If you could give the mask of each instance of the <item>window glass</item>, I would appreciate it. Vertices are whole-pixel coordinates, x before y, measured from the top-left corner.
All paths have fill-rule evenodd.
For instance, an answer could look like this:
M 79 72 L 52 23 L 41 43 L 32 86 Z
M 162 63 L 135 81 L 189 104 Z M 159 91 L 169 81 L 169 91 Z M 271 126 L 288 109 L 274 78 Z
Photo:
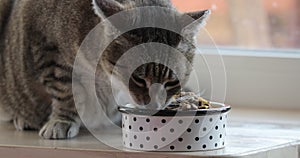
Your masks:
M 180 11 L 185 12 L 207 9 L 211 9 L 212 13 L 207 23 L 206 28 L 218 46 L 230 46 L 257 49 L 270 49 L 277 48 L 300 49 L 300 0 L 186 0 L 172 0 L 174 4 Z M 201 40 L 204 44 L 206 42 Z

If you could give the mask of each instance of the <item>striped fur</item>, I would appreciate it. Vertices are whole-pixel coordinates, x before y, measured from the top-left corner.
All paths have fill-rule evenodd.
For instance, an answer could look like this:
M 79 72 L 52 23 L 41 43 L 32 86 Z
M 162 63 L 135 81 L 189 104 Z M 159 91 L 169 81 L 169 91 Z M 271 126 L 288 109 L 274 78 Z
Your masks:
M 0 111 L 5 112 L 13 119 L 16 129 L 20 130 L 29 129 L 40 129 L 39 133 L 43 138 L 52 139 L 61 139 L 74 137 L 79 133 L 80 121 L 74 102 L 72 91 L 72 75 L 73 65 L 77 51 L 83 40 L 92 28 L 93 28 L 100 22 L 102 18 L 128 7 L 143 6 L 159 6 L 173 8 L 169 0 L 157 0 L 153 1 L 137 0 L 118 0 L 118 6 L 123 8 L 114 8 L 111 3 L 111 0 L 94 0 L 94 6 L 91 6 L 92 0 L 15 0 L 14 4 L 12 0 L 0 0 L 0 29 L 1 33 L 0 50 Z M 133 31 L 115 40 L 105 52 L 105 59 L 101 61 L 96 80 L 97 94 L 100 99 L 104 102 L 104 110 L 108 116 L 118 122 L 120 118 L 116 109 L 116 101 L 113 100 L 112 92 L 107 90 L 109 90 L 107 82 L 109 75 L 113 75 L 117 80 L 122 81 L 122 77 L 114 74 L 108 74 L 104 72 L 111 72 L 115 62 L 125 51 L 136 45 L 150 41 L 163 43 L 179 49 L 183 52 L 191 62 L 193 58 L 194 47 L 182 42 L 183 41 L 179 35 L 166 30 L 150 28 L 146 28 Z M 148 94 L 144 93 L 154 83 L 160 83 L 165 84 L 169 87 L 168 98 L 180 89 L 177 82 L 175 74 L 165 66 L 154 63 L 150 63 L 142 66 L 131 75 L 136 77 L 134 81 L 131 81 L 129 87 L 124 87 L 131 91 L 136 101 L 146 103 L 149 99 Z M 186 68 L 184 73 L 188 78 L 189 72 Z M 94 9 L 102 12 L 97 12 L 98 16 L 95 14 Z M 127 38 L 132 35 L 139 38 Z M 102 38 L 106 38 L 106 34 L 102 34 Z M 91 125 L 96 121 L 91 120 Z M 2 33 L 5 27 L 5 34 Z

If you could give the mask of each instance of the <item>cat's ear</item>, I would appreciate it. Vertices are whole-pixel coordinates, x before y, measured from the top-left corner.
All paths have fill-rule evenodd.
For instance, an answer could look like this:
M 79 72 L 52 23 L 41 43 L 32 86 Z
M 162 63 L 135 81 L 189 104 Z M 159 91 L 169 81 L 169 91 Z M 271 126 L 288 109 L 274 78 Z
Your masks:
M 206 23 L 207 18 L 208 18 L 211 13 L 211 11 L 209 10 L 204 10 L 202 11 L 201 11 L 185 13 L 185 16 L 189 16 L 193 18 L 194 20 L 194 21 L 186 26 L 185 27 L 183 30 L 183 34 L 187 34 L 196 36 L 200 29 L 200 28 L 204 26 Z
M 99 17 L 104 18 L 108 17 L 118 12 L 123 10 L 124 8 L 124 6 L 122 4 L 115 0 L 93 0 L 92 2 L 95 12 Z

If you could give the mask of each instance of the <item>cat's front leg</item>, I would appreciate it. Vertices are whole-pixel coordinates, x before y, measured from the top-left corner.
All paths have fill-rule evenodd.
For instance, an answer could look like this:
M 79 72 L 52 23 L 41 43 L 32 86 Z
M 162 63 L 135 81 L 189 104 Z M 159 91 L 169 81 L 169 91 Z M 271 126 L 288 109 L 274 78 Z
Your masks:
M 79 133 L 80 124 L 80 120 L 75 110 L 67 109 L 63 109 L 66 107 L 74 108 L 72 107 L 75 105 L 71 105 L 74 103 L 66 103 L 62 104 L 58 102 L 55 100 L 52 105 L 54 107 L 52 113 L 49 118 L 49 121 L 43 126 L 39 132 L 39 135 L 44 138 L 49 139 L 64 139 L 71 138 L 75 136 Z
M 41 129 L 39 133 L 40 136 L 47 139 L 61 139 L 72 138 L 78 134 L 81 123 L 76 110 L 73 97 L 72 90 L 72 72 L 71 68 L 68 68 L 57 63 L 48 68 L 50 69 L 45 69 L 41 76 L 42 78 L 42 83 L 46 86 L 47 90 L 52 96 L 52 112 L 50 116 L 48 121 Z

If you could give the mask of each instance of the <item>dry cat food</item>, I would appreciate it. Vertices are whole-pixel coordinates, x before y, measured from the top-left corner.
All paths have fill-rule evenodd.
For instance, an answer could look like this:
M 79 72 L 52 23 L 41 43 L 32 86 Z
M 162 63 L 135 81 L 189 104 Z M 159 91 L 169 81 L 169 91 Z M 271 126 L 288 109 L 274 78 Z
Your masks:
M 208 109 L 211 107 L 210 102 L 206 100 L 192 92 L 182 92 L 178 94 L 173 96 L 169 104 L 165 109 L 168 110 L 191 110 L 204 109 Z

